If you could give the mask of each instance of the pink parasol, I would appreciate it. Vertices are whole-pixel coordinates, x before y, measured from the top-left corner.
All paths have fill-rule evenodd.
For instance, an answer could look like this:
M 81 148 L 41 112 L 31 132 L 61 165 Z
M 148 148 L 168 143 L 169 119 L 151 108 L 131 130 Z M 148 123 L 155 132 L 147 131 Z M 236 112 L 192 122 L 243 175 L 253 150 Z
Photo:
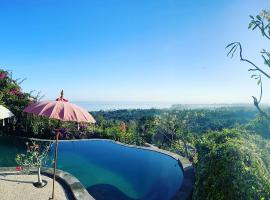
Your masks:
M 95 123 L 95 120 L 88 112 L 82 108 L 74 104 L 70 103 L 67 100 L 59 98 L 54 101 L 46 101 L 38 102 L 31 104 L 23 110 L 25 111 L 23 112 L 31 113 L 40 116 L 44 116 L 49 118 L 56 119 L 64 121 L 86 122 L 91 123 Z
M 48 118 L 61 120 L 62 121 L 68 121 L 81 122 L 94 123 L 96 122 L 94 118 L 93 118 L 91 114 L 82 108 L 76 105 L 71 103 L 67 100 L 63 98 L 63 89 L 61 92 L 61 96 L 54 101 L 45 101 L 33 103 L 28 106 L 24 109 L 24 112 L 31 113 L 35 115 L 48 117 Z M 57 131 L 56 138 L 56 142 L 54 160 L 54 175 L 53 184 L 52 199 L 54 199 L 54 186 L 56 171 L 57 152 L 58 150 L 58 141 L 59 131 Z

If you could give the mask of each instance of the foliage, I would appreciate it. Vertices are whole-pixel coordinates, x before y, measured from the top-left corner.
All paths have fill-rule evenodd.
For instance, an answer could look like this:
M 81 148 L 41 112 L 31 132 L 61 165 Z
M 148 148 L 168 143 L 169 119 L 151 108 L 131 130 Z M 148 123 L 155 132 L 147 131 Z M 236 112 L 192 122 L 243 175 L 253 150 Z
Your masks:
M 250 130 L 250 133 L 253 133 L 258 134 L 268 139 L 270 139 L 270 124 L 268 119 L 260 115 L 258 116 L 245 125 L 245 129 Z
M 266 38 L 270 39 L 270 15 L 269 11 L 265 10 L 261 10 L 263 11 L 258 15 L 255 17 L 251 15 L 250 14 L 251 22 L 249 24 L 248 28 L 253 30 L 258 29 L 260 29 L 261 33 L 263 37 L 268 37 Z
M 159 115 L 163 113 L 163 110 L 159 109 L 120 109 L 122 110 L 106 111 L 99 111 L 91 112 L 93 115 L 95 119 L 103 118 L 104 119 L 109 120 L 124 121 L 128 122 L 131 121 L 135 121 L 139 120 L 143 117 L 147 117 L 146 118 L 150 117 L 154 117 Z
M 157 119 L 156 118 L 152 116 L 148 117 L 145 116 L 139 119 L 138 118 L 136 129 L 137 134 L 142 138 L 142 140 L 148 143 L 152 143 L 152 140 L 155 134 L 156 134 L 156 130 L 158 125 Z
M 71 133 L 77 125 L 66 123 L 68 122 L 60 122 L 57 120 L 49 119 L 45 117 L 41 117 L 27 114 L 23 112 L 23 109 L 31 103 L 40 100 L 41 97 L 39 93 L 33 96 L 33 91 L 29 93 L 23 91 L 20 85 L 25 79 L 16 79 L 16 80 L 12 78 L 12 73 L 5 70 L 0 69 L 0 103 L 9 109 L 13 112 L 15 116 L 15 120 L 12 120 L 12 123 L 8 123 L 5 127 L 1 127 L 0 134 L 9 134 L 22 136 L 29 137 L 42 138 L 53 139 L 54 137 L 53 130 L 62 126 L 66 126 L 70 127 Z
M 197 200 L 202 199 L 232 199 L 230 200 L 239 199 L 249 200 L 258 199 L 270 199 L 270 191 L 269 172 L 266 168 L 264 162 L 260 156 L 259 151 L 255 144 L 251 141 L 243 137 L 239 130 L 235 129 L 230 130 L 226 129 L 221 132 L 211 132 L 205 135 L 197 145 L 198 155 L 198 161 L 196 165 L 196 177 L 195 190 L 193 198 Z
M 15 116 L 14 122 L 1 129 L 2 134 L 11 132 L 14 134 L 25 136 L 31 136 L 36 135 L 47 134 L 49 126 L 48 125 L 48 119 L 44 119 L 39 117 L 31 116 L 27 116 L 24 112 L 23 114 L 23 110 L 30 102 L 37 101 L 40 97 L 38 93 L 35 97 L 32 93 L 34 92 L 27 93 L 22 91 L 20 84 L 26 79 L 18 79 L 14 80 L 12 77 L 12 73 L 4 70 L 0 70 L 0 103 L 2 104 L 13 112 Z
M 211 131 L 198 139 L 196 144 L 197 160 L 195 165 L 196 177 L 195 189 L 193 197 L 195 199 L 264 199 L 270 199 L 270 183 L 269 179 L 270 161 L 270 142 L 269 138 L 270 134 L 270 118 L 267 110 L 262 109 L 260 106 L 263 94 L 263 90 L 262 77 L 270 78 L 269 70 L 270 64 L 270 53 L 264 49 L 260 52 L 266 67 L 257 65 L 253 62 L 243 56 L 242 44 L 238 42 L 234 42 L 227 45 L 229 51 L 227 55 L 233 57 L 238 49 L 240 60 L 247 63 L 252 67 L 248 70 L 252 73 L 251 78 L 255 79 L 260 88 L 260 94 L 259 98 L 253 96 L 253 102 L 260 115 L 246 124 L 238 125 L 238 129 L 224 129 L 221 131 Z M 270 40 L 270 15 L 268 11 L 263 10 L 261 14 L 256 16 L 250 16 L 251 20 L 248 28 L 254 30 L 259 29 L 263 36 Z
M 270 141 L 269 139 L 265 139 L 264 136 L 259 135 L 261 134 L 249 134 L 249 133 L 244 136 L 250 141 L 256 145 L 257 155 L 261 155 L 260 156 L 262 159 L 266 168 L 270 174 Z

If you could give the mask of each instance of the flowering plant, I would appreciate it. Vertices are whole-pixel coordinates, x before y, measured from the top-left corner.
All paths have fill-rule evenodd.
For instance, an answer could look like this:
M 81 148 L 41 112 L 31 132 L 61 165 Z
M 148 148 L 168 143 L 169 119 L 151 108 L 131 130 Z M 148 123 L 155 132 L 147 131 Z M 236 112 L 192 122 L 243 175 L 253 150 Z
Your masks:
M 38 182 L 37 182 L 33 184 L 37 187 L 43 187 L 45 184 L 41 177 L 41 173 L 40 173 L 42 165 L 45 165 L 47 160 L 49 151 L 52 143 L 50 142 L 46 142 L 30 141 L 30 143 L 26 141 L 27 150 L 25 154 L 17 154 L 15 159 L 18 165 L 20 165 L 15 169 L 19 168 L 26 172 L 30 172 L 31 168 L 37 168 L 38 174 Z
M 7 77 L 7 74 L 3 72 L 1 72 L 0 75 L 0 80 L 2 80 Z
M 10 90 L 9 93 L 9 94 L 14 95 L 19 95 L 21 92 L 16 88 L 14 88 Z

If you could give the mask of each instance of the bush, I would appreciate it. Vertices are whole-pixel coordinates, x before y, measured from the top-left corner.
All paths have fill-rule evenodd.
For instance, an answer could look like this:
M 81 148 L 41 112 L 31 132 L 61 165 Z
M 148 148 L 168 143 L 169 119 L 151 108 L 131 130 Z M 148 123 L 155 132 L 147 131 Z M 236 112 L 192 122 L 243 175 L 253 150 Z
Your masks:
M 15 81 L 12 77 L 12 73 L 4 70 L 0 70 L 0 103 L 12 111 L 15 115 L 16 123 L 10 123 L 5 126 L 1 131 L 2 134 L 8 134 L 12 133 L 18 135 L 30 137 L 34 136 L 35 137 L 42 137 L 47 138 L 51 136 L 49 133 L 51 132 L 53 126 L 55 126 L 55 121 L 51 120 L 45 118 L 27 115 L 27 114 L 23 112 L 23 109 L 29 105 L 29 103 L 39 100 L 39 95 L 34 96 L 30 93 L 25 92 L 21 89 L 20 84 L 25 80 L 16 79 Z
M 250 141 L 241 134 L 239 130 L 234 129 L 228 130 L 229 129 L 218 132 L 213 132 L 206 134 L 197 145 L 198 157 L 198 161 L 195 166 L 196 172 L 196 177 L 195 190 L 193 198 L 197 200 L 203 199 L 236 200 L 242 199 L 246 200 L 263 199 L 270 199 L 270 189 L 269 174 L 260 156 L 259 151 L 254 143 Z

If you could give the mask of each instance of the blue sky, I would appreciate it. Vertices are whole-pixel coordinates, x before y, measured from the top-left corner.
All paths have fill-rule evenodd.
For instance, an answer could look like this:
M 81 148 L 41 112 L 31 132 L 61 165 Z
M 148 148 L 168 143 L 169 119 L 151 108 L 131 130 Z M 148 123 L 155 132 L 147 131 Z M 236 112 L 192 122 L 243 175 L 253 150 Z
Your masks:
M 249 14 L 256 14 L 263 9 L 270 9 L 269 0 L 222 0 L 218 1 L 180 0 L 106 0 L 78 0 L 74 1 L 62 0 L 55 1 L 51 0 L 14 0 L 2 1 L 0 8 L 0 61 L 2 68 L 11 70 L 16 78 L 28 78 L 22 85 L 25 91 L 35 90 L 40 91 L 45 95 L 45 99 L 55 99 L 61 89 L 65 89 L 66 97 L 74 101 L 95 101 L 99 100 L 108 101 L 159 101 L 187 103 L 218 103 L 251 102 L 251 96 L 258 94 L 258 88 L 247 71 L 248 65 L 240 62 L 237 58 L 231 59 L 226 56 L 225 46 L 232 41 L 241 41 L 244 48 L 244 54 L 256 62 L 261 63 L 258 52 L 263 48 L 267 48 L 268 41 L 262 38 L 258 32 L 248 30 Z M 270 102 L 270 95 L 264 97 L 264 102 Z M 269 86 L 269 82 L 265 82 L 265 87 Z

